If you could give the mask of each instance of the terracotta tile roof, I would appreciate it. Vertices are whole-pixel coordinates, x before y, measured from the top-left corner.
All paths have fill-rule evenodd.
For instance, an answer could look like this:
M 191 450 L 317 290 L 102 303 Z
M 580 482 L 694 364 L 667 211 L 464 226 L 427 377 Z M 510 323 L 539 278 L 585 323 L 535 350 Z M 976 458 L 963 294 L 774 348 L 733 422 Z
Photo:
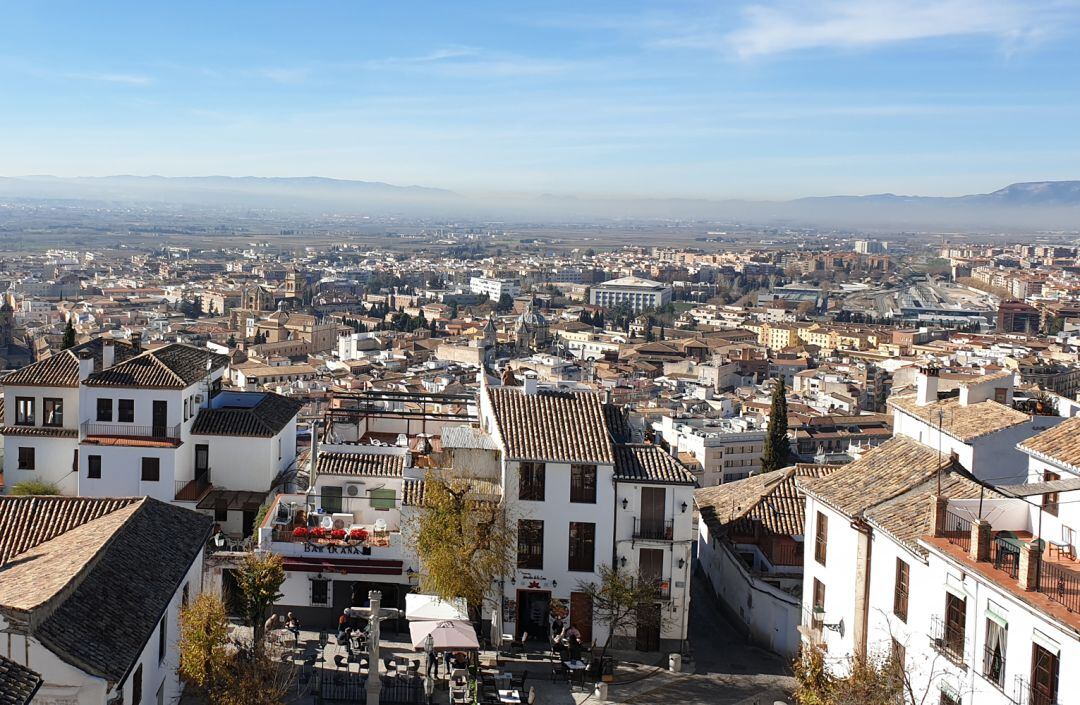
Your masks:
M 88 436 L 80 442 L 84 445 L 123 447 L 144 447 L 163 448 L 176 447 L 182 444 L 181 439 L 159 439 L 130 437 Z
M 0 434 L 7 436 L 45 437 L 68 438 L 77 438 L 79 434 L 78 429 L 72 429 L 52 427 L 11 425 L 0 427 Z M 0 409 L 0 414 L 2 414 L 2 409 Z
M 692 473 L 676 459 L 656 445 L 639 444 L 615 445 L 615 481 L 650 483 L 681 484 L 695 485 L 695 479 Z
M 917 406 L 914 395 L 889 398 L 888 404 L 935 427 L 938 425 L 938 410 L 942 411 L 942 428 L 943 432 L 963 442 L 968 442 L 977 438 L 1027 422 L 1031 419 L 1029 415 L 994 401 L 985 401 L 963 406 L 956 397 L 933 402 L 924 406 Z
M 215 368 L 228 365 L 229 357 L 187 344 L 175 343 L 139 355 L 105 370 L 90 375 L 84 382 L 87 386 L 109 386 L 182 389 L 192 385 L 206 377 L 206 363 L 209 358 Z
M 0 705 L 25 705 L 29 703 L 40 687 L 43 681 L 40 675 L 34 671 L 4 657 L 0 655 Z
M 136 503 L 113 513 L 130 515 L 114 530 L 107 531 L 107 541 L 78 581 L 66 587 L 53 612 L 33 631 L 39 640 L 62 658 L 83 670 L 112 682 L 120 682 L 137 661 L 166 609 L 209 537 L 213 522 L 210 516 L 144 497 Z M 49 542 L 50 552 L 63 558 L 69 555 L 69 534 Z M 109 521 L 110 515 L 74 530 L 106 534 L 94 525 Z M 46 571 L 30 567 L 43 580 Z
M 421 506 L 423 502 L 425 484 L 423 480 L 409 479 L 403 480 L 402 491 L 402 506 Z
M 712 487 L 695 489 L 695 501 L 702 518 L 713 532 L 741 535 L 751 535 L 756 524 L 775 535 L 802 536 L 804 532 L 805 498 L 796 480 L 823 477 L 839 467 L 833 465 L 799 464 L 791 467 Z
M 101 370 L 103 363 L 103 355 L 104 339 L 98 338 L 54 354 L 42 360 L 33 363 L 11 373 L 0 380 L 0 384 L 5 385 L 52 386 L 77 387 L 79 383 L 79 374 L 78 353 L 89 350 L 95 360 L 95 370 Z M 114 365 L 132 357 L 134 353 L 131 344 L 124 341 L 115 340 L 111 342 L 114 350 Z
M 1068 467 L 1080 473 L 1080 415 L 1065 420 L 1053 427 L 1021 442 L 1018 446 L 1021 450 Z
M 952 462 L 948 456 L 942 456 L 939 466 L 939 452 L 904 436 L 897 436 L 868 451 L 858 460 L 820 478 L 802 478 L 798 483 L 801 490 L 848 516 L 857 517 L 870 508 L 908 491 L 933 477 L 939 468 L 952 467 Z
M 597 394 L 589 392 L 572 392 L 541 389 L 534 394 L 525 394 L 522 387 L 488 387 L 487 391 L 499 432 L 509 458 L 519 459 L 608 464 L 614 464 L 614 452 L 600 398 Z
M 246 408 L 237 408 L 233 407 L 200 409 L 191 430 L 191 434 L 261 437 L 272 437 L 281 431 L 299 412 L 304 403 L 291 398 L 273 393 L 265 393 L 262 400 L 256 405 Z
M 0 382 L 6 386 L 24 385 L 36 386 L 77 387 L 79 383 L 79 366 L 77 357 L 68 349 L 26 366 L 7 375 Z
M 929 524 L 930 510 L 930 498 L 937 490 L 937 478 L 933 477 L 908 491 L 867 510 L 865 514 L 868 521 L 892 536 L 918 554 L 926 556 L 926 551 L 918 543 L 918 539 L 932 533 L 932 528 Z M 1002 499 L 1002 495 L 990 488 L 983 486 L 965 473 L 958 470 L 948 470 L 941 475 L 941 493 L 950 499 L 978 499 L 981 495 L 988 499 Z
M 402 477 L 404 465 L 404 457 L 399 455 L 367 453 L 361 451 L 356 453 L 336 452 L 320 452 L 317 457 L 316 474 L 323 474 L 382 477 Z
M 12 557 L 90 521 L 97 519 L 139 500 L 132 498 L 110 499 L 52 496 L 36 496 L 26 497 L 4 496 L 0 498 L 0 565 L 6 564 Z

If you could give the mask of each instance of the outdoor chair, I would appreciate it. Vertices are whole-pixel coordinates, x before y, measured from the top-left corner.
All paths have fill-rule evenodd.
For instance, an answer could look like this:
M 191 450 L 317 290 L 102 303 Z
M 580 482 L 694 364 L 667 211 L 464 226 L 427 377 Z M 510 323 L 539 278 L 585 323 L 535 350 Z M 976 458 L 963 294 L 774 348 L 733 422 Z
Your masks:
M 511 688 L 516 690 L 523 691 L 525 682 L 528 676 L 528 671 L 524 670 L 519 676 L 513 676 L 511 680 Z
M 551 674 L 551 682 L 569 682 L 569 671 L 563 662 L 557 661 L 552 665 Z
M 1049 550 L 1051 557 L 1056 549 L 1059 556 L 1066 555 L 1071 559 L 1076 560 L 1076 554 L 1074 544 L 1074 532 L 1069 526 L 1062 525 L 1061 529 L 1062 533 L 1061 541 L 1049 540 Z

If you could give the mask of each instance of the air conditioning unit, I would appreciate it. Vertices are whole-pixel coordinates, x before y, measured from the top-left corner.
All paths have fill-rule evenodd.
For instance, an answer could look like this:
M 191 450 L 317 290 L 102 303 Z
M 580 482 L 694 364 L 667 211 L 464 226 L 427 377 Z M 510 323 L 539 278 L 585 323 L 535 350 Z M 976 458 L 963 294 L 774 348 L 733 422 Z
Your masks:
M 334 513 L 332 516 L 332 523 L 333 529 L 341 529 L 348 530 L 351 526 L 354 520 L 352 513 Z
M 327 530 L 330 530 L 334 528 L 334 520 L 332 516 L 328 515 L 324 515 L 319 522 L 320 527 Z
M 349 497 L 357 497 L 361 496 L 362 492 L 363 483 L 348 483 L 345 487 L 345 494 Z

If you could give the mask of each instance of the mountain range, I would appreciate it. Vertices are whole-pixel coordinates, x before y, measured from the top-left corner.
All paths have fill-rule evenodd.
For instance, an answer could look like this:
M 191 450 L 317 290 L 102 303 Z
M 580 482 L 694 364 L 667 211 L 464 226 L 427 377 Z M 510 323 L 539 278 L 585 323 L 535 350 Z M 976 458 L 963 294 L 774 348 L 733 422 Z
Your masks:
M 1048 181 L 1016 183 L 989 193 L 949 197 L 912 196 L 891 194 L 819 196 L 785 201 L 772 201 L 564 196 L 550 194 L 475 196 L 438 188 L 316 177 L 177 177 L 123 175 L 102 177 L 0 177 L 0 201 L 31 202 L 45 201 L 175 208 L 206 207 L 228 210 L 265 209 L 284 213 L 390 215 L 423 217 L 527 220 L 531 222 L 576 222 L 626 220 L 703 220 L 768 225 L 847 227 L 890 230 L 969 228 L 994 231 L 1034 229 L 1080 229 L 1080 181 Z

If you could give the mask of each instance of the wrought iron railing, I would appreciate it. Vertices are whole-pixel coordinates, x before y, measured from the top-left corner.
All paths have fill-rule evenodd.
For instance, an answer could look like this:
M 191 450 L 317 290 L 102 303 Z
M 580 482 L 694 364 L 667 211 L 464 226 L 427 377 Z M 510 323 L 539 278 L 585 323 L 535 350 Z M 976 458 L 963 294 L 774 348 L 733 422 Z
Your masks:
M 1038 567 L 1039 577 L 1037 584 L 1037 590 L 1051 599 L 1061 604 L 1071 612 L 1080 612 L 1080 573 L 1064 567 L 1058 564 L 1042 561 Z
M 934 648 L 955 663 L 963 665 L 965 658 L 964 654 L 966 641 L 963 627 L 955 623 L 951 623 L 939 616 L 933 616 L 931 620 L 931 637 Z
M 175 486 L 174 499 L 182 501 L 198 501 L 211 487 L 209 468 L 204 473 L 190 480 L 176 480 L 174 484 Z
M 1015 680 L 1014 693 L 1013 701 L 1019 705 L 1061 705 L 1058 700 L 1056 692 L 1048 692 L 1049 688 L 1032 683 L 1018 675 Z
M 145 438 L 165 440 L 172 440 L 180 438 L 180 425 L 141 425 L 117 423 L 107 423 L 84 421 L 82 425 L 83 436 L 92 436 L 126 438 Z
M 995 568 L 1006 572 L 1011 578 L 1016 579 L 1018 575 L 1020 552 L 1020 548 L 1016 543 L 999 536 L 990 543 L 990 560 Z
M 984 647 L 983 669 L 982 673 L 985 679 L 998 688 L 1003 689 L 1005 685 L 1006 662 L 1004 653 L 1002 649 L 995 649 L 988 645 Z
M 971 522 L 951 512 L 945 511 L 945 518 L 944 535 L 949 543 L 960 547 L 966 552 L 970 550 L 971 532 Z
M 633 537 L 634 539 L 657 540 L 663 540 L 668 541 L 673 540 L 673 520 L 664 520 L 635 518 Z

